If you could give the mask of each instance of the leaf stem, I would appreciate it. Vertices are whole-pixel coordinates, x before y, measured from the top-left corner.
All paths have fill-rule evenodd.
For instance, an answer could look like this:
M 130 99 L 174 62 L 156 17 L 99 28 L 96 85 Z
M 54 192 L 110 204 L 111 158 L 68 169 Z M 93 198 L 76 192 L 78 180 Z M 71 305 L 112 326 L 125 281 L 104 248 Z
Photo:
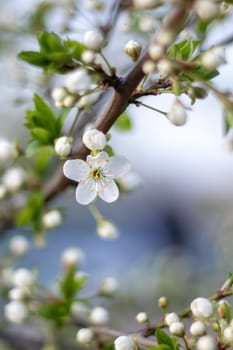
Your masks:
M 147 108 L 157 112 L 164 115 L 165 116 L 167 116 L 167 113 L 156 108 L 143 103 L 141 101 L 135 100 L 133 103 L 136 105 L 140 105 Z

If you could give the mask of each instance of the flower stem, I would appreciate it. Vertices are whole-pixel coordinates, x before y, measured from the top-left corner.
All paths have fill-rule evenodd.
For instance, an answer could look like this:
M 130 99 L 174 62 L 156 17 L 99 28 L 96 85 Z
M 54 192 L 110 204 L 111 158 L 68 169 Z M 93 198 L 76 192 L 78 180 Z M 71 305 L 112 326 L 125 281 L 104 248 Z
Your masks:
M 167 113 L 158 109 L 154 107 L 148 106 L 150 105 L 145 104 L 140 101 L 137 100 L 133 102 L 137 105 L 140 105 L 147 108 L 157 112 L 164 115 L 165 116 L 167 116 Z
M 104 219 L 102 215 L 99 210 L 94 203 L 92 203 L 88 205 L 88 207 L 91 213 L 97 222 L 97 223 L 102 220 Z
M 80 114 L 80 110 L 78 110 L 71 125 L 69 130 L 68 135 L 71 136 L 74 128 L 78 119 Z
M 105 56 L 101 51 L 100 53 L 99 53 L 105 63 L 108 68 L 109 71 L 112 77 L 113 74 L 113 70 L 110 64 Z

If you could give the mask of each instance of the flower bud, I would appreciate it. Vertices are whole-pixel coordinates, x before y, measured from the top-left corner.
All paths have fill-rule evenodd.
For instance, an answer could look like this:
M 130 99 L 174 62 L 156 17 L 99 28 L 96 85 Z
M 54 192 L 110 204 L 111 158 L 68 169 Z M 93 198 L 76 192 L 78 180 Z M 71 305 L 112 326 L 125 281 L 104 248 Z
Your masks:
M 71 95 L 67 95 L 64 99 L 63 102 L 63 106 L 69 108 L 71 108 L 75 106 L 76 104 L 76 99 L 75 97 Z
M 196 321 L 192 323 L 190 327 L 190 331 L 191 335 L 196 336 L 200 336 L 198 337 L 205 335 L 206 333 L 206 328 L 204 324 L 200 321 Z
M 136 61 L 140 55 L 142 48 L 141 44 L 133 40 L 129 40 L 125 46 L 124 50 L 127 55 L 131 57 L 133 61 Z
M 205 336 L 200 337 L 197 342 L 196 347 L 197 350 L 216 350 L 216 343 L 213 337 L 209 335 L 205 335 Z
M 149 322 L 148 321 L 148 316 L 146 312 L 139 312 L 136 316 L 136 321 L 141 324 Z
M 156 0 L 133 0 L 133 4 L 135 8 L 144 9 L 151 9 L 157 6 L 158 5 L 158 1 Z
M 204 21 L 209 21 L 218 16 L 219 11 L 219 7 L 217 3 L 215 1 L 211 0 L 197 0 L 195 4 L 195 9 L 200 19 Z
M 52 229 L 61 225 L 62 221 L 62 217 L 60 211 L 57 210 L 57 209 L 54 209 L 50 210 L 42 216 L 42 222 L 45 229 Z
M 220 47 L 213 47 L 209 49 L 209 50 L 202 54 L 201 59 L 201 64 L 206 68 L 210 70 L 213 70 L 217 68 L 217 67 L 225 62 L 225 52 L 224 48 Z
M 85 70 L 81 69 L 77 69 L 71 73 L 67 74 L 66 78 L 64 83 L 65 83 L 66 88 L 72 93 L 77 94 L 84 92 L 90 89 L 91 85 L 91 79 L 87 72 Z
M 176 100 L 171 109 L 170 112 L 167 113 L 167 117 L 170 122 L 177 126 L 181 126 L 185 124 L 187 117 L 186 111 L 185 110 L 182 104 L 179 100 Z
M 202 297 L 198 297 L 192 301 L 190 306 L 191 308 L 191 310 L 194 316 L 198 318 L 206 318 L 210 317 L 213 313 L 213 306 L 211 302 L 207 299 Z
M 78 264 L 84 260 L 85 256 L 83 251 L 79 248 L 73 247 L 71 247 L 64 250 L 61 256 L 61 261 L 65 268 L 69 268 L 74 266 Z
M 165 29 L 161 29 L 157 35 L 157 37 L 156 38 L 158 43 L 163 46 L 167 46 L 171 44 L 174 39 L 174 33 L 172 31 Z
M 17 256 L 21 256 L 25 254 L 28 250 L 29 246 L 28 241 L 24 236 L 18 235 L 16 235 L 12 237 L 9 243 L 9 248 L 12 254 L 16 255 Z
M 51 95 L 55 102 L 62 103 L 63 103 L 63 101 L 67 95 L 67 92 L 65 88 L 63 87 L 57 87 L 53 89 Z
M 90 343 L 93 338 L 93 334 L 94 335 L 91 329 L 87 328 L 83 328 L 81 329 L 77 332 L 76 337 L 77 342 L 82 343 L 80 344 L 85 344 Z
M 105 308 L 98 306 L 93 309 L 90 314 L 90 322 L 96 325 L 102 325 L 108 322 L 109 320 L 109 314 L 107 310 Z
M 7 170 L 4 174 L 2 178 L 2 182 L 6 189 L 10 191 L 10 192 L 14 192 L 20 189 L 24 182 L 26 177 L 24 170 L 20 168 L 18 168 L 14 167 L 16 168 L 11 168 Z
M 223 332 L 223 337 L 225 342 L 228 343 L 232 343 L 233 341 L 233 328 L 230 326 L 229 326 L 225 328 Z
M 164 58 L 164 59 L 159 60 L 159 62 L 157 64 L 158 71 L 159 71 L 161 75 L 166 76 L 167 76 L 172 73 L 173 69 L 173 66 L 170 60 Z
M 54 145 L 55 151 L 59 156 L 64 157 L 68 156 L 71 152 L 72 148 L 72 139 L 71 137 L 63 136 L 55 140 L 55 147 Z
M 163 296 L 161 296 L 158 300 L 158 304 L 159 308 L 164 309 L 166 309 L 168 305 L 168 303 L 169 303 L 167 298 Z
M 79 319 L 85 317 L 87 315 L 88 309 L 87 305 L 81 302 L 77 301 L 76 300 L 73 304 L 72 302 L 71 311 L 72 316 L 73 316 Z
M 119 336 L 119 337 L 115 339 L 114 343 L 115 347 L 115 350 L 134 350 L 134 342 L 132 338 L 128 336 Z
M 118 287 L 118 282 L 116 278 L 112 277 L 106 277 L 102 282 L 101 284 L 99 293 L 103 295 L 111 295 L 113 294 L 117 291 Z
M 174 313 L 170 313 L 166 314 L 165 319 L 165 323 L 169 326 L 174 322 L 179 322 L 179 318 L 177 314 L 173 312 Z
M 156 67 L 155 63 L 151 60 L 146 60 L 143 64 L 142 69 L 144 73 L 145 74 L 147 75 L 154 72 Z
M 6 161 L 14 158 L 16 152 L 15 147 L 13 143 L 6 139 L 1 138 L 0 141 L 0 162 Z
M 162 46 L 158 44 L 153 44 L 149 46 L 149 53 L 150 57 L 154 60 L 160 59 L 163 55 L 164 54 L 164 50 L 163 46 Z
M 7 192 L 7 190 L 5 186 L 1 184 L 0 185 L 0 201 L 2 199 L 6 196 Z
M 8 321 L 19 324 L 22 323 L 25 319 L 27 315 L 27 311 L 26 306 L 22 303 L 18 301 L 12 301 L 5 305 L 4 311 L 5 317 Z
M 218 311 L 219 317 L 223 319 L 227 317 L 227 309 L 230 309 L 231 307 L 228 301 L 226 300 L 221 300 L 220 302 L 219 300 L 217 311 Z
M 106 239 L 116 239 L 119 235 L 118 229 L 117 228 L 111 221 L 103 219 L 104 220 L 99 221 L 97 227 L 97 233 L 101 238 Z
M 8 296 L 10 300 L 21 301 L 23 300 L 30 295 L 30 293 L 28 289 L 16 287 L 12 289 L 11 289 L 8 294 Z
M 12 277 L 13 284 L 17 287 L 22 288 L 30 288 L 35 282 L 35 278 L 33 274 L 30 270 L 23 268 L 18 268 L 14 273 Z
M 81 97 L 78 102 L 77 105 L 80 108 L 84 108 L 89 107 L 95 103 L 99 99 L 101 91 L 97 91 L 92 93 Z
M 84 63 L 88 65 L 89 64 L 93 63 L 95 59 L 95 53 L 93 51 L 89 50 L 84 50 L 86 51 L 83 51 L 81 55 L 81 59 L 83 62 Z
M 169 332 L 173 335 L 181 337 L 183 337 L 185 332 L 184 325 L 182 322 L 172 322 L 172 323 L 169 327 Z
M 144 15 L 139 20 L 139 24 L 138 22 L 139 29 L 143 32 L 147 33 L 152 32 L 155 30 L 155 21 L 153 17 L 152 16 Z
M 104 133 L 96 129 L 92 129 L 86 131 L 83 136 L 83 142 L 88 149 L 93 150 L 102 150 L 105 148 L 106 144 L 106 137 Z
M 104 38 L 102 34 L 99 30 L 93 29 L 95 30 L 91 30 L 84 33 L 84 44 L 89 50 L 98 51 L 104 46 Z

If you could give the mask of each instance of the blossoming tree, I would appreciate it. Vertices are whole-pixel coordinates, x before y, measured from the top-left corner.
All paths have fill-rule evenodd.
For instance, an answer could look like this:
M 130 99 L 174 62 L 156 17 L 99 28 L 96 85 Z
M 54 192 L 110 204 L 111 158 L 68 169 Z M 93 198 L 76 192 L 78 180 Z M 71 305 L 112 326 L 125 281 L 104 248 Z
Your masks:
M 219 74 L 218 69 L 221 64 L 228 64 L 225 59 L 225 48 L 233 41 L 232 37 L 228 37 L 210 47 L 206 44 L 211 28 L 232 18 L 232 0 L 115 0 L 109 1 L 89 0 L 84 2 L 42 3 L 35 9 L 34 20 L 41 24 L 50 10 L 59 7 L 70 10 L 65 13 L 63 30 L 56 33 L 52 29 L 37 31 L 38 49 L 20 52 L 17 57 L 26 63 L 40 68 L 45 78 L 40 94 L 34 93 L 33 107 L 25 112 L 25 125 L 30 135 L 26 145 L 23 141 L 12 142 L 2 137 L 0 141 L 1 180 L 0 185 L 0 207 L 1 229 L 6 230 L 11 226 L 30 227 L 37 244 L 41 244 L 46 238 L 46 231 L 61 225 L 63 217 L 60 211 L 50 205 L 51 200 L 68 187 L 75 185 L 75 197 L 79 205 L 84 205 L 91 211 L 97 222 L 97 234 L 104 239 L 115 239 L 118 235 L 118 228 L 98 211 L 98 198 L 108 203 L 118 200 L 122 192 L 127 192 L 131 187 L 124 177 L 130 174 L 130 161 L 123 155 L 116 155 L 110 144 L 112 125 L 122 129 L 130 130 L 130 118 L 127 112 L 128 105 L 151 109 L 160 114 L 176 127 L 185 124 L 189 108 L 182 101 L 183 94 L 189 98 L 191 104 L 206 97 L 210 90 L 222 104 L 225 133 L 233 128 L 233 102 L 231 92 L 218 89 L 211 80 Z M 146 311 L 136 313 L 136 321 L 142 325 L 140 330 L 129 332 L 108 329 L 109 312 L 101 306 L 91 307 L 89 298 L 79 297 L 88 277 L 78 269 L 84 256 L 81 249 L 74 247 L 64 250 L 61 258 L 63 269 L 56 291 L 49 291 L 41 288 L 33 271 L 25 268 L 12 269 L 10 256 L 21 257 L 28 249 L 28 240 L 20 234 L 9 240 L 9 257 L 2 259 L 0 267 L 3 316 L 0 333 L 4 349 L 41 349 L 46 350 L 76 349 L 83 345 L 98 349 L 132 350 L 137 348 L 157 350 L 187 349 L 209 350 L 233 348 L 233 323 L 230 304 L 225 298 L 233 294 L 233 277 L 231 273 L 219 291 L 210 297 L 196 297 L 189 307 L 178 313 L 169 311 L 167 297 L 158 298 L 158 305 L 162 312 L 161 323 L 152 324 Z M 112 65 L 109 52 L 112 44 L 111 35 L 126 32 L 132 36 L 123 49 L 117 46 L 119 56 L 129 57 L 125 67 Z M 100 13 L 103 20 L 92 24 L 91 28 L 81 33 L 80 40 L 73 39 L 74 31 L 68 24 L 73 20 L 79 21 L 81 17 L 90 15 L 92 20 Z M 167 93 L 174 95 L 174 105 L 166 112 L 143 102 L 144 96 L 158 96 Z M 39 320 L 44 336 L 34 340 L 26 332 L 23 336 L 23 348 L 19 341 L 22 337 L 20 325 L 31 320 Z M 112 276 L 103 281 L 97 295 L 108 296 L 115 293 L 118 283 Z M 17 325 L 14 334 L 8 331 L 9 322 Z M 59 334 L 63 330 L 68 331 L 63 336 Z

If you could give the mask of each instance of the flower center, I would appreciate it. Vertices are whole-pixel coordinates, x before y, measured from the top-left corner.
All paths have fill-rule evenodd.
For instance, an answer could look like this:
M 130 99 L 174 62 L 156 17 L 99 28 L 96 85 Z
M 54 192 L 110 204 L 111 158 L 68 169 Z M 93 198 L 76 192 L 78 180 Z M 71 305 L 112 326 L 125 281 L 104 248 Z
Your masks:
M 99 181 L 101 178 L 102 176 L 103 178 L 102 168 L 96 168 L 91 171 L 90 175 L 95 181 Z

